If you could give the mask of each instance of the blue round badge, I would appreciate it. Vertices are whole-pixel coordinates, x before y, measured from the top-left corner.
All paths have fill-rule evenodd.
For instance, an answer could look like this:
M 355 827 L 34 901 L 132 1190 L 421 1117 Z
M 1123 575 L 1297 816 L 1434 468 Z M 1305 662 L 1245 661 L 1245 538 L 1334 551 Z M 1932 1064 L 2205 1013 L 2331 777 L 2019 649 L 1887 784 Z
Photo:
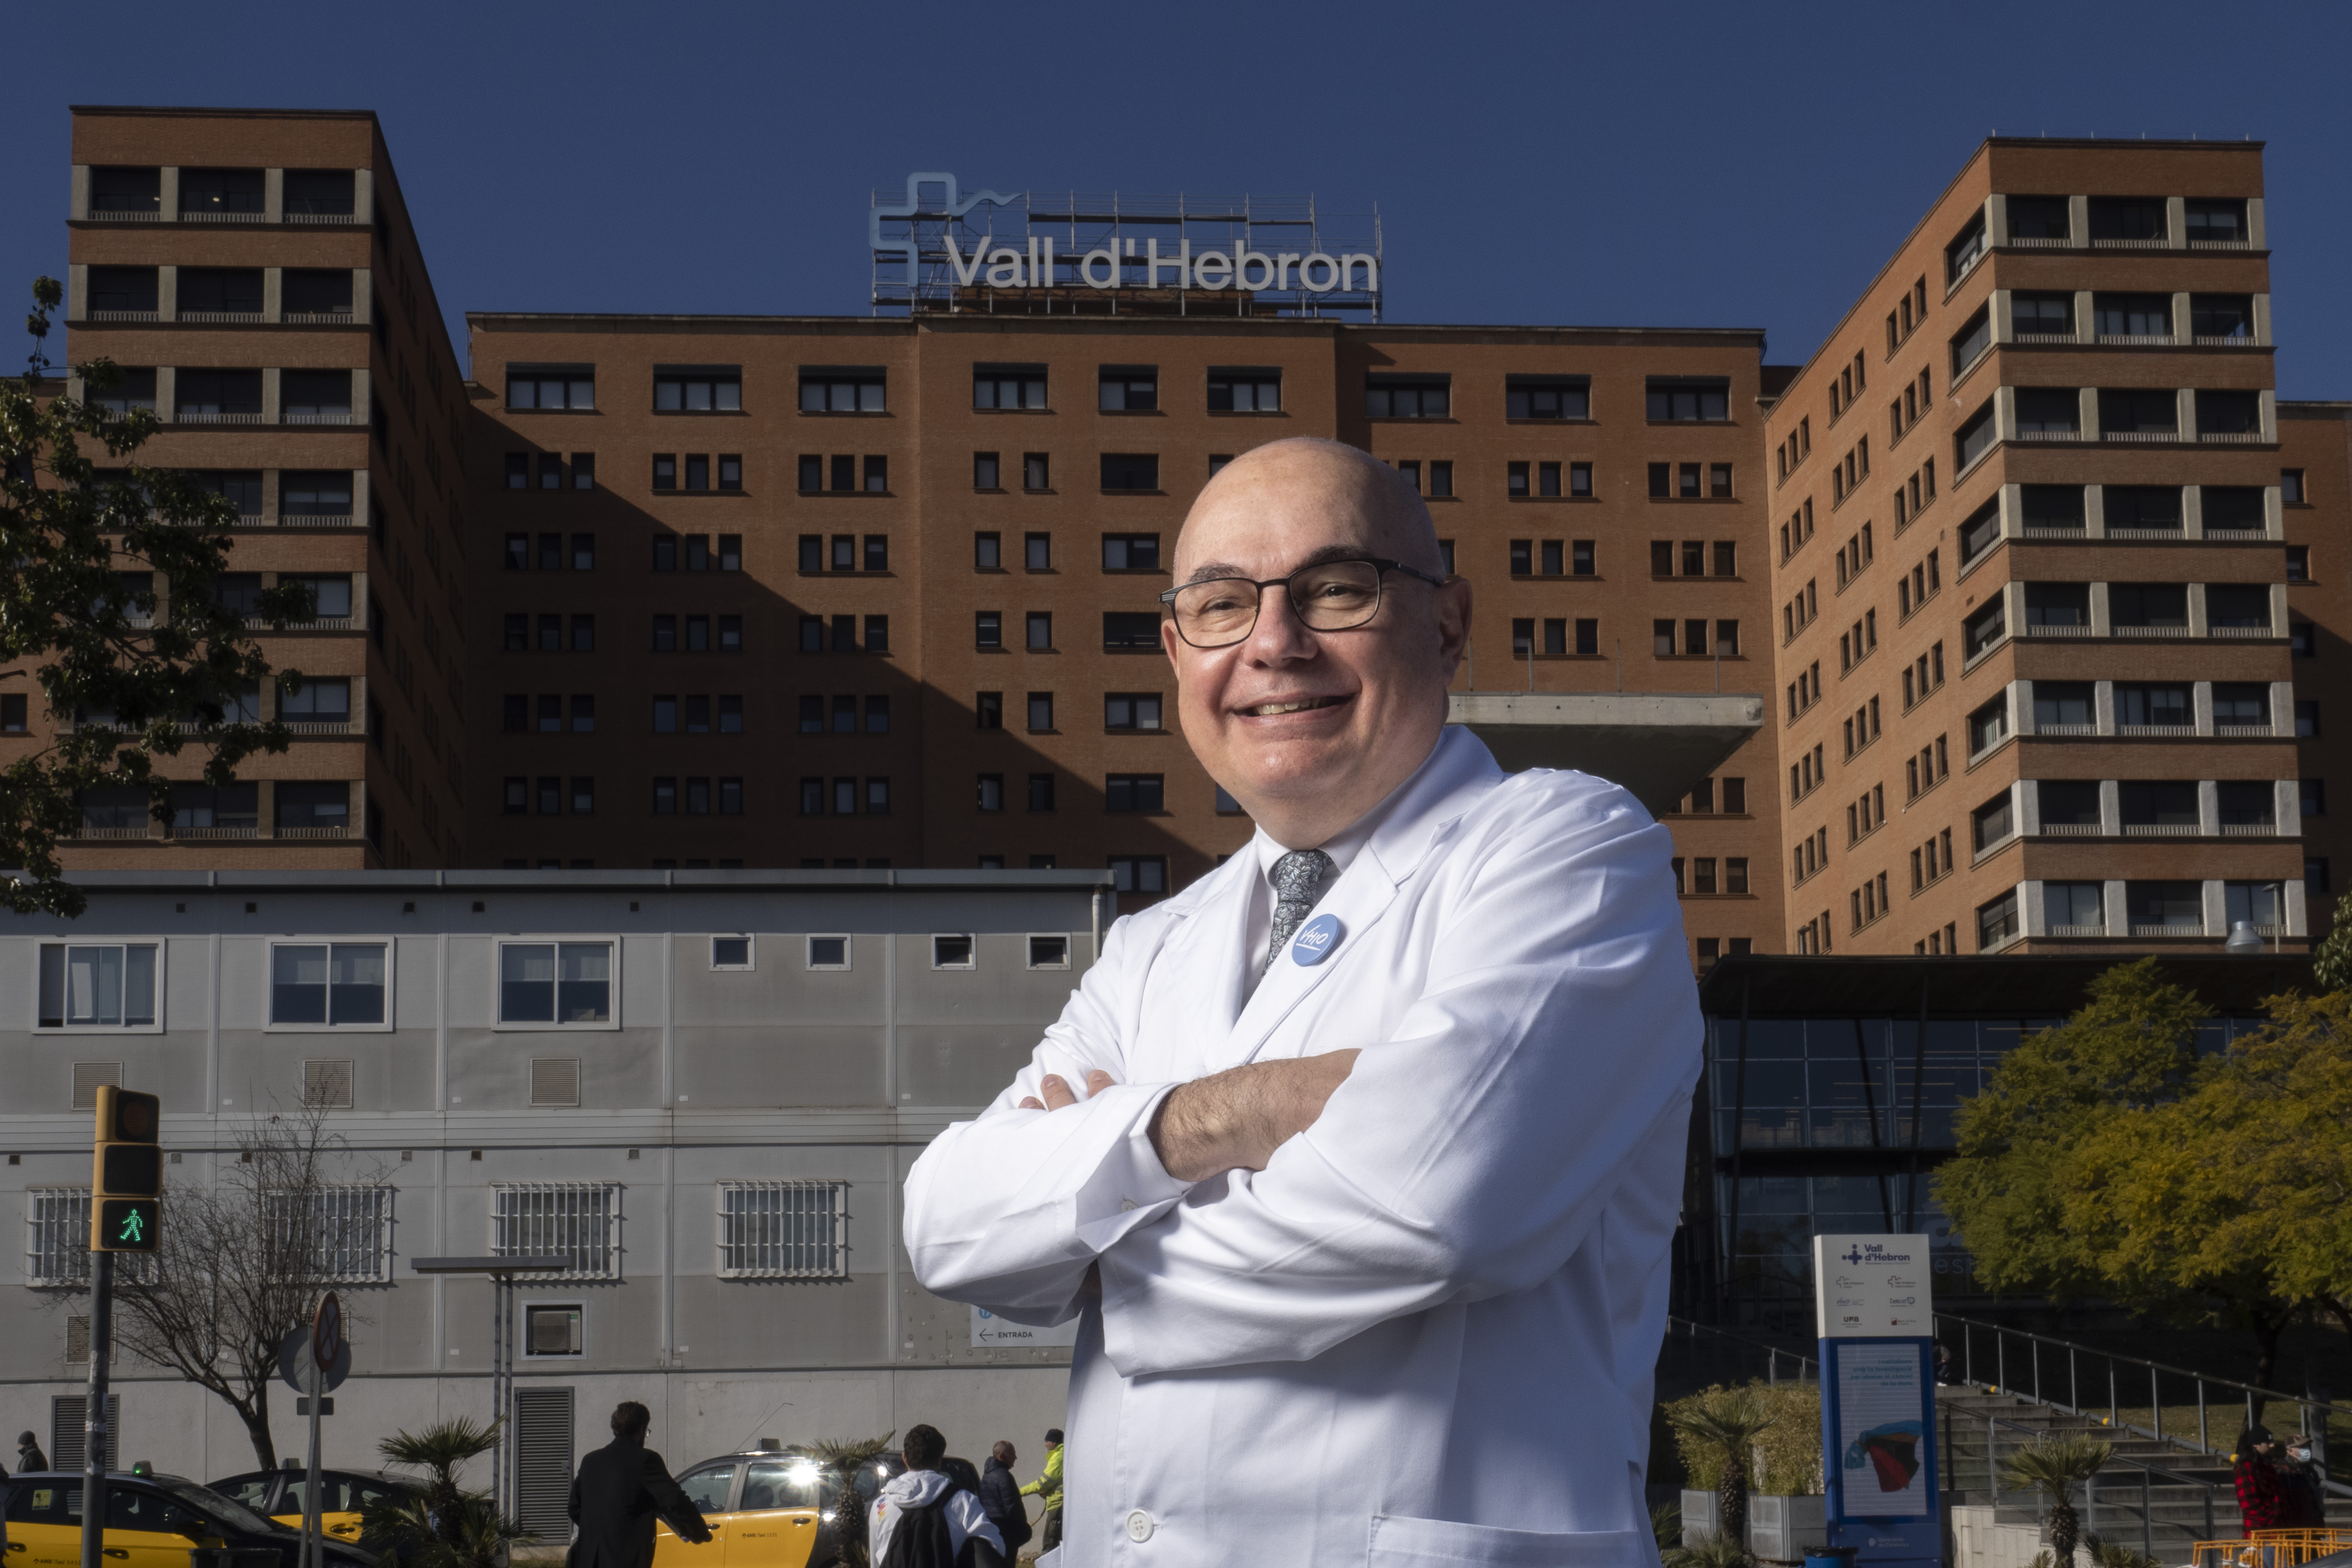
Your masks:
M 1294 962 L 1304 967 L 1321 963 L 1337 948 L 1344 934 L 1344 929 L 1336 915 L 1325 914 L 1315 919 L 1298 932 L 1291 950 Z

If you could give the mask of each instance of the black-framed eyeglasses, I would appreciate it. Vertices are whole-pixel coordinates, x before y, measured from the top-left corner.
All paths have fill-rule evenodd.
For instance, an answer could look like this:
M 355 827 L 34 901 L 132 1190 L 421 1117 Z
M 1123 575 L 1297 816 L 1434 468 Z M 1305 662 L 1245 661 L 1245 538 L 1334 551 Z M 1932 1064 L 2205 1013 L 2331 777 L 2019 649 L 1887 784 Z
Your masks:
M 1213 578 L 1183 584 L 1160 594 L 1185 643 L 1204 649 L 1230 646 L 1245 639 L 1253 632 L 1266 588 L 1282 586 L 1300 623 L 1317 633 L 1347 630 L 1368 625 L 1379 613 L 1384 574 L 1393 571 L 1439 587 L 1446 580 L 1388 558 L 1354 558 L 1320 563 L 1275 579 Z

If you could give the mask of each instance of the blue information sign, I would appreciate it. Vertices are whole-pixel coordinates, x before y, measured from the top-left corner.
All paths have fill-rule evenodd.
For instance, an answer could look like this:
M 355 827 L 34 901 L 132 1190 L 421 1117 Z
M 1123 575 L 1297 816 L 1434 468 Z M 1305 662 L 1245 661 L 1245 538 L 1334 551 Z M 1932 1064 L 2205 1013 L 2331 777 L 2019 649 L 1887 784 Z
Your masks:
M 1827 1546 L 1850 1551 L 1864 1567 L 1941 1563 L 1943 1546 L 1927 1243 L 1925 1236 L 1839 1237 L 1814 1237 Z

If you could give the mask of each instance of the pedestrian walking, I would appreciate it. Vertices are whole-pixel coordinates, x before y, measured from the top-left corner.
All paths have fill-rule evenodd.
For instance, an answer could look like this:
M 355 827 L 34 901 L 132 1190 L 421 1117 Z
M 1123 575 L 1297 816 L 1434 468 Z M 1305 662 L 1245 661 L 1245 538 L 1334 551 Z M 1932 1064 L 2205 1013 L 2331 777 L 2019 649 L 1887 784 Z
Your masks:
M 2284 1529 L 2313 1529 L 2326 1527 L 2325 1500 L 2321 1478 L 2313 1453 L 2312 1437 L 2307 1434 L 2298 1434 L 2287 1439 L 2280 1471 L 2282 1495 L 2278 1527 Z
M 2237 1442 L 2233 1477 L 2241 1510 L 2242 1532 L 2249 1540 L 2258 1531 L 2282 1528 L 2281 1514 L 2284 1495 L 2274 1437 L 2267 1427 L 2258 1423 L 2247 1428 Z M 2266 1568 L 2270 1552 L 2264 1552 Z
M 17 1442 L 18 1463 L 17 1473 L 46 1472 L 50 1468 L 49 1461 L 40 1447 L 33 1431 L 26 1430 L 20 1433 Z
M 609 1421 L 614 1440 L 583 1457 L 568 1496 L 568 1515 L 577 1529 L 567 1557 L 567 1568 L 652 1568 L 657 1518 L 688 1542 L 701 1544 L 712 1539 L 709 1526 L 669 1473 L 660 1455 L 646 1447 L 651 1415 L 645 1405 L 632 1401 L 617 1405 Z
M 1064 1431 L 1057 1427 L 1048 1429 L 1045 1435 L 1046 1457 L 1040 1477 L 1034 1481 L 1020 1489 L 1021 1495 L 1039 1495 L 1044 1512 L 1041 1528 L 1041 1553 L 1052 1552 L 1060 1544 L 1064 1495 L 1063 1479 L 1065 1460 Z
M 1003 1539 L 1008 1559 L 1014 1557 L 1034 1534 L 1013 1468 L 1017 1460 L 1017 1450 L 1008 1439 L 996 1441 L 981 1479 L 980 1494 L 983 1508 Z
M 920 1424 L 909 1429 L 900 1453 L 908 1469 L 884 1485 L 873 1504 L 869 1528 L 869 1561 L 878 1568 L 1006 1568 L 1011 1557 L 980 1496 L 945 1469 L 945 1438 L 935 1427 Z

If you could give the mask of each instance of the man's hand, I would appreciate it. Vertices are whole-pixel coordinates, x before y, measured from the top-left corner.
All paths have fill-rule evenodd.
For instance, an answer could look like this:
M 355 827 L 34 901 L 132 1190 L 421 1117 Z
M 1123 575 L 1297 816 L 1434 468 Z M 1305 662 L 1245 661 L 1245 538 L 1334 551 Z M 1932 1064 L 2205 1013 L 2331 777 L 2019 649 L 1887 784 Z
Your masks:
M 1314 1057 L 1249 1064 L 1179 1086 L 1160 1103 L 1148 1133 L 1168 1173 L 1181 1181 L 1197 1182 L 1233 1169 L 1264 1170 L 1276 1148 L 1317 1121 L 1331 1093 L 1349 1077 L 1360 1051 L 1350 1048 Z M 1056 1110 L 1077 1103 L 1065 1079 L 1049 1073 L 1040 1083 L 1044 1098 L 1024 1097 L 1018 1109 Z M 1110 1074 L 1098 1068 L 1087 1075 L 1089 1098 L 1114 1085 Z

